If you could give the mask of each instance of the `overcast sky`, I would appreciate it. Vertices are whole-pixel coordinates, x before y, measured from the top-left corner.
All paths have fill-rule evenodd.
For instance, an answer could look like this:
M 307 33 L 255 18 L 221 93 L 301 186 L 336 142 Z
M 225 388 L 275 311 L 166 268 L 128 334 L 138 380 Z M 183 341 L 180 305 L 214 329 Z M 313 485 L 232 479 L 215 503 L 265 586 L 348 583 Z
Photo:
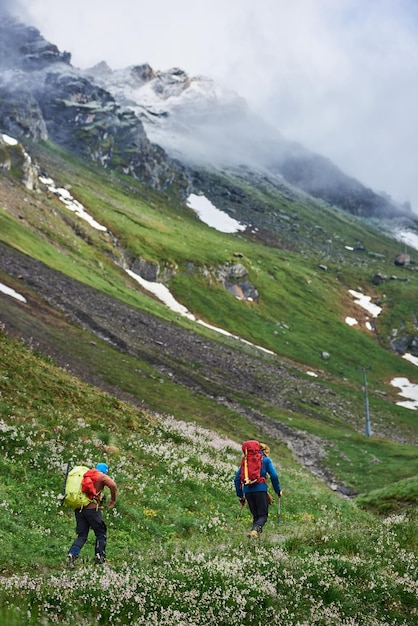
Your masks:
M 165 70 L 177 65 L 191 75 L 203 74 L 230 86 L 246 99 L 253 110 L 269 118 L 285 136 L 329 157 L 346 172 L 377 191 L 384 190 L 401 202 L 409 200 L 418 213 L 418 0 L 211 0 L 104 0 L 0 0 L 0 5 L 9 5 L 29 24 L 36 26 L 47 40 L 72 53 L 72 65 L 86 68 L 104 59 L 114 69 L 147 62 L 155 69 Z

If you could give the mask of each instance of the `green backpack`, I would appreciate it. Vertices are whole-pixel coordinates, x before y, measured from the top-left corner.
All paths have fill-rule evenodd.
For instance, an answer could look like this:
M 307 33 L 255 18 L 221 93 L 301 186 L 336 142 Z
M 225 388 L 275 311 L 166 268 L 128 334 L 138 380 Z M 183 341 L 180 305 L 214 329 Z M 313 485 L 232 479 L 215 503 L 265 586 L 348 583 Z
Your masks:
M 76 466 L 68 473 L 65 488 L 64 503 L 74 509 L 81 508 L 91 503 L 92 500 L 82 491 L 82 480 L 84 475 L 90 468 L 83 466 Z

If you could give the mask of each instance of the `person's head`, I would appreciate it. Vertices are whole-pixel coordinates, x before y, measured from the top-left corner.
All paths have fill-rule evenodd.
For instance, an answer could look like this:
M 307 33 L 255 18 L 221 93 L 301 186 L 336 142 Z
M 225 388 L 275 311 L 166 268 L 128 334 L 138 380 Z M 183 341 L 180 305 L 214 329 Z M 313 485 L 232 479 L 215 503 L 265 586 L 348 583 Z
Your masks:
M 107 464 L 103 462 L 101 462 L 96 465 L 96 469 L 101 472 L 107 474 L 109 469 Z
M 267 444 L 261 443 L 260 444 L 260 448 L 263 453 L 267 456 L 269 456 L 270 452 L 270 448 Z

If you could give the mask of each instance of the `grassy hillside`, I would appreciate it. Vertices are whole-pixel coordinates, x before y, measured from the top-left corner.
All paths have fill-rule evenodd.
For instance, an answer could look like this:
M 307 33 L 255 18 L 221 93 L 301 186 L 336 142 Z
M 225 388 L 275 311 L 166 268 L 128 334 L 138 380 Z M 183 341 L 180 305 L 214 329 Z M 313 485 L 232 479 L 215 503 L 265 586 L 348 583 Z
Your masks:
M 295 463 L 284 448 L 272 441 L 272 457 L 279 470 L 284 493 L 278 525 L 277 501 L 272 505 L 268 524 L 260 542 L 251 544 L 245 535 L 251 521 L 245 508 L 241 516 L 231 481 L 240 459 L 239 443 L 209 430 L 165 416 L 140 410 L 81 382 L 17 340 L 12 340 L 2 331 L 0 372 L 1 388 L 0 444 L 1 448 L 0 519 L 0 613 L 2 623 L 10 625 L 71 624 L 266 624 L 414 624 L 418 613 L 416 590 L 417 542 L 417 514 L 407 508 L 380 520 L 357 507 L 355 502 L 339 497 Z M 65 555 L 74 535 L 73 513 L 60 505 L 66 462 L 75 464 L 107 461 L 120 490 L 116 508 L 105 512 L 108 529 L 108 563 L 102 568 L 93 566 L 91 537 L 74 572 L 64 570 Z M 411 491 L 403 483 L 404 504 L 410 504 Z
M 121 263 L 123 254 L 131 259 L 141 257 L 158 263 L 162 269 L 175 271 L 169 285 L 175 296 L 197 316 L 298 362 L 325 368 L 319 356 L 324 349 L 334 356 L 325 366 L 331 376 L 352 376 L 358 361 L 371 361 L 374 367 L 370 379 L 386 378 L 393 370 L 408 371 L 408 366 L 386 352 L 382 360 L 374 338 L 343 323 L 353 306 L 348 289 L 360 289 L 380 300 L 389 300 L 387 314 L 392 324 L 413 322 L 414 303 L 417 298 L 417 275 L 408 268 L 395 268 L 402 280 L 390 281 L 382 286 L 371 285 L 371 277 L 377 272 L 390 276 L 394 270 L 393 261 L 401 245 L 350 216 L 324 206 L 292 202 L 292 209 L 299 227 L 293 232 L 284 230 L 276 247 L 264 245 L 263 236 L 226 235 L 202 224 L 191 209 L 130 179 L 98 172 L 55 150 L 38 154 L 47 173 L 62 187 L 70 185 L 72 195 L 82 203 L 98 222 L 105 225 L 116 238 L 117 242 L 107 233 L 97 232 L 68 211 L 57 198 L 43 193 L 26 194 L 26 199 L 13 208 L 11 198 L 1 215 L 3 240 L 73 277 L 142 307 L 152 306 L 148 299 L 132 291 L 134 284 L 115 262 Z M 248 278 L 260 293 L 259 303 L 240 303 L 216 283 L 216 273 L 219 267 L 232 262 L 237 251 L 244 256 L 242 261 L 249 273 Z M 277 190 L 275 198 L 265 198 L 265 210 L 279 209 L 285 201 Z M 249 203 L 255 195 L 260 205 L 260 190 L 245 186 Z M 161 315 L 170 315 L 165 308 L 154 305 L 153 311 Z M 360 243 L 365 249 L 354 251 L 346 248 Z M 336 333 L 344 350 L 335 350 Z M 376 323 L 383 326 L 386 315 L 385 310 Z M 325 263 L 328 268 L 325 272 L 318 267 Z
M 373 486 L 384 487 L 385 481 L 414 476 L 418 470 L 414 458 L 418 432 L 414 413 L 394 405 L 397 391 L 388 383 L 396 375 L 416 380 L 416 367 L 385 349 L 388 337 L 413 325 L 418 275 L 409 268 L 397 268 L 401 280 L 391 280 L 378 287 L 370 279 L 376 271 L 390 276 L 399 244 L 359 220 L 309 199 L 290 200 L 280 191 L 262 181 L 256 187 L 238 175 L 225 175 L 223 183 L 242 188 L 250 208 L 256 202 L 259 212 L 279 224 L 269 238 L 261 231 L 247 235 L 226 235 L 204 225 L 187 206 L 132 179 L 93 168 L 51 145 L 30 146 L 43 174 L 52 177 L 59 186 L 67 187 L 95 219 L 109 229 L 106 233 L 95 230 L 72 213 L 44 187 L 30 193 L 12 176 L 4 175 L 1 180 L 0 239 L 34 259 L 119 302 L 173 324 L 171 334 L 176 335 L 175 326 L 190 330 L 225 348 L 225 352 L 242 349 L 242 363 L 249 359 L 244 347 L 173 312 L 142 289 L 123 269 L 137 256 L 159 264 L 173 294 L 199 318 L 274 352 L 269 372 L 252 363 L 252 389 L 237 389 L 240 370 L 209 371 L 204 360 L 199 363 L 177 345 L 174 355 L 157 362 L 155 346 L 161 338 L 157 327 L 153 345 L 144 350 L 143 341 L 127 321 L 107 327 L 107 338 L 101 311 L 89 325 L 92 314 L 87 305 L 82 316 L 76 315 L 82 304 L 74 301 L 73 310 L 64 307 L 58 277 L 49 292 L 37 293 L 36 268 L 22 281 L 21 269 L 12 263 L 0 270 L 0 279 L 25 295 L 29 305 L 23 306 L 2 295 L 3 321 L 8 329 L 35 342 L 46 352 L 88 381 L 126 393 L 149 408 L 202 422 L 202 406 L 211 407 L 211 427 L 226 429 L 228 435 L 235 433 L 238 406 L 241 414 L 260 410 L 270 419 L 319 436 L 330 444 L 325 461 L 337 477 L 358 491 L 367 491 Z M 237 252 L 261 298 L 256 302 L 239 302 L 216 279 L 220 267 L 235 262 Z M 369 366 L 368 383 L 374 440 L 370 457 L 363 456 L 364 402 L 360 366 Z M 365 329 L 366 312 L 354 303 L 348 289 L 362 289 L 384 307 L 376 322 L 376 333 Z M 362 481 L 356 485 L 351 466 L 363 465 Z M 344 323 L 347 314 L 360 320 L 355 328 Z M 306 370 L 313 370 L 318 378 L 308 380 Z M 325 361 L 321 356 L 325 351 L 331 357 Z M 74 327 L 74 319 L 85 328 Z M 268 389 L 262 395 L 256 387 Z M 346 249 L 361 244 L 357 250 Z
M 279 188 L 232 173 L 213 178 L 212 187 L 230 185 L 244 193 L 246 211 L 264 215 L 263 226 L 241 235 L 226 235 L 204 225 L 187 206 L 132 179 L 90 167 L 52 145 L 30 146 L 41 172 L 69 191 L 108 232 L 97 231 L 70 211 L 44 186 L 31 192 L 20 183 L 19 172 L 2 173 L 0 180 L 0 280 L 26 298 L 24 304 L 0 292 L 0 448 L 0 623 L 15 625 L 66 624 L 266 624 L 395 625 L 416 623 L 418 607 L 416 589 L 418 437 L 417 413 L 396 405 L 396 391 L 389 383 L 394 376 L 417 380 L 416 367 L 387 349 L 391 337 L 414 336 L 418 277 L 411 267 L 393 269 L 399 244 L 369 224 L 306 198 L 288 199 Z M 92 567 L 90 542 L 76 571 L 70 574 L 62 567 L 74 532 L 73 514 L 60 505 L 66 462 L 91 464 L 106 459 L 121 491 L 117 506 L 106 514 L 109 530 L 109 562 L 102 570 Z M 240 442 L 247 438 L 268 439 L 284 487 L 279 528 L 275 501 L 263 540 L 253 546 L 246 537 L 250 519 L 246 509 L 240 514 L 231 482 L 240 458 Z M 138 257 L 158 265 L 172 293 L 195 316 L 269 352 L 207 328 L 175 313 L 138 285 L 125 270 Z M 238 301 L 217 279 L 222 267 L 241 262 L 260 295 L 258 302 Z M 361 290 L 384 308 L 372 331 L 366 328 L 367 313 L 354 303 L 348 289 Z M 367 373 L 373 437 L 364 437 L 363 375 L 358 366 L 371 366 Z M 371 280 L 377 272 L 392 278 L 379 286 Z M 359 319 L 356 328 L 345 323 L 346 315 Z M 336 491 L 362 494 L 351 500 Z

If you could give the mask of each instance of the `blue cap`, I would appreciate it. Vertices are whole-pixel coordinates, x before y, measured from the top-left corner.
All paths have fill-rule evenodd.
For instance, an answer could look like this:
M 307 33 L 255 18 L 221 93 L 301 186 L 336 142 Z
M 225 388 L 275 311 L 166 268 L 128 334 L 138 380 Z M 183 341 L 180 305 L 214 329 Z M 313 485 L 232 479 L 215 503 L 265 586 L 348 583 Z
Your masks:
M 96 465 L 96 469 L 103 473 L 108 474 L 108 469 L 109 469 L 107 464 L 105 463 L 99 463 Z

